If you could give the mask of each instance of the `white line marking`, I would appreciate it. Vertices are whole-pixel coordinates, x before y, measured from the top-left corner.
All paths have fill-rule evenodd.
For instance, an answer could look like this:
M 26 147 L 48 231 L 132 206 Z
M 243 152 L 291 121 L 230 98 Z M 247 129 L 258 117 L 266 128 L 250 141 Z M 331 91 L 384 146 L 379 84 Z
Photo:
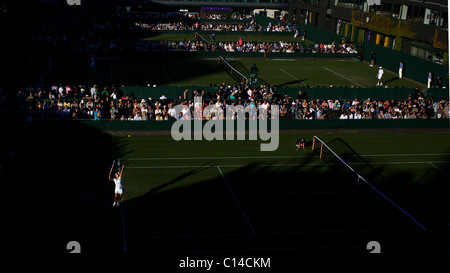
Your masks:
M 280 69 L 280 70 L 289 76 L 296 80 L 300 80 L 298 78 L 294 77 L 294 76 L 283 69 Z
M 224 165 L 220 165 L 221 167 L 226 168 L 251 167 L 290 167 L 313 166 L 326 166 L 331 165 L 324 163 L 308 163 L 304 164 L 240 164 Z M 127 166 L 128 169 L 163 169 L 168 168 L 166 169 L 175 168 L 210 168 L 217 167 L 217 165 L 169 165 L 165 166 Z M 426 164 L 431 162 L 375 162 L 373 163 L 369 163 L 371 165 L 391 165 L 412 164 Z M 350 165 L 366 165 L 367 163 L 347 163 Z M 450 163 L 450 161 L 435 161 L 432 163 Z
M 127 239 L 125 226 L 124 211 L 123 207 L 123 203 L 122 202 L 120 206 L 121 212 L 121 220 L 122 226 L 123 244 L 123 250 L 124 254 L 127 254 Z
M 148 161 L 157 160 L 202 160 L 223 159 L 258 159 L 262 158 L 265 159 L 269 159 L 274 158 L 272 159 L 287 158 L 295 158 L 300 156 L 262 156 L 261 157 L 257 156 L 241 157 L 237 156 L 233 156 L 231 157 L 192 157 L 162 158 L 125 158 L 122 160 L 131 161 L 143 161 L 150 160 Z M 306 156 L 301 156 L 302 157 L 308 157 Z
M 127 254 L 127 239 L 126 234 L 124 214 L 123 205 L 123 198 L 122 198 L 120 206 L 121 214 L 122 233 L 123 241 L 123 250 L 124 254 Z M 121 164 L 120 159 L 117 159 L 117 169 L 120 170 L 121 168 Z
M 282 78 L 286 77 L 286 78 L 289 76 L 281 76 L 283 75 L 279 76 L 267 75 L 267 76 L 265 75 L 262 77 L 267 78 L 277 78 L 284 77 Z M 201 77 L 216 78 L 224 78 L 224 76 L 218 76 L 210 75 L 206 75 Z
M 300 81 L 298 78 L 294 77 L 294 76 L 283 69 L 279 69 L 287 75 L 291 77 L 297 81 Z M 305 87 L 306 85 L 306 84 L 301 81 L 301 82 Z
M 363 157 L 394 157 L 411 156 L 449 156 L 450 154 L 450 153 L 431 153 L 427 154 L 376 154 L 362 155 L 359 156 Z
M 279 70 L 281 68 L 288 70 L 308 71 L 322 71 L 326 69 L 322 68 L 291 68 L 284 66 L 257 66 L 260 68 L 266 68 L 263 70 L 267 71 L 266 70 L 270 71 L 273 70 Z M 278 67 L 280 68 L 277 68 Z
M 339 74 L 332 70 L 326 67 L 323 67 L 330 72 L 334 73 L 334 74 L 343 78 L 359 86 L 364 88 L 366 86 L 361 85 L 358 83 L 340 74 Z
M 223 179 L 232 195 L 242 214 L 250 228 L 253 234 L 257 234 L 256 233 L 249 220 L 245 213 L 245 212 L 241 206 L 236 196 L 232 190 L 231 187 L 223 174 L 219 166 L 216 166 L 220 173 Z
M 431 162 L 427 162 L 432 166 L 446 175 L 450 177 L 450 174 L 438 167 Z
M 341 229 L 319 230 L 291 231 L 285 232 L 267 232 L 257 233 L 256 236 L 279 235 L 298 235 L 316 233 L 330 233 L 334 232 L 341 233 L 351 233 L 359 231 L 381 231 L 404 230 L 413 230 L 416 228 L 408 227 L 381 227 L 379 228 L 371 228 L 349 229 Z M 190 238 L 204 238 L 227 237 L 245 237 L 250 235 L 247 233 L 216 233 L 212 234 L 185 234 L 163 235 L 137 236 L 129 237 L 130 240 L 151 239 L 167 239 Z
M 165 157 L 143 158 L 122 158 L 122 160 L 129 161 L 151 161 L 158 160 L 156 161 L 165 160 L 204 160 L 227 159 L 278 159 L 287 158 L 285 159 L 292 158 L 310 158 L 310 155 L 302 155 L 292 156 L 286 155 L 288 156 L 241 156 L 219 157 Z M 422 156 L 449 156 L 450 153 L 438 153 L 434 154 L 375 154 L 359 155 L 362 157 L 406 157 L 415 156 L 413 157 Z
M 167 78 L 173 87 L 173 85 L 174 85 L 172 81 L 171 80 L 171 79 L 168 74 L 167 70 L 164 68 L 163 69 L 163 70 Z
M 297 81 L 301 81 L 300 82 L 303 86 L 307 86 L 304 82 L 299 80 L 298 78 L 294 77 L 294 76 L 283 69 L 280 69 L 280 70 L 289 76 L 293 78 Z

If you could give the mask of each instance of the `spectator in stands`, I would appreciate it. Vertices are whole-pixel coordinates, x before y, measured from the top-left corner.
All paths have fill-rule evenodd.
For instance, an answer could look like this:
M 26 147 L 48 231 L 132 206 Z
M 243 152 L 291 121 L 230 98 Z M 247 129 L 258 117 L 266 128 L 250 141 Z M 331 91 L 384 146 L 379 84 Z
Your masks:
M 118 111 L 115 105 L 112 105 L 111 109 L 110 110 L 110 114 L 112 120 L 113 118 L 113 120 L 118 118 Z
M 256 105 L 263 105 L 269 110 L 271 105 L 277 105 L 280 109 L 280 118 L 293 119 L 318 119 L 327 118 L 368 119 L 375 118 L 388 119 L 411 118 L 448 118 L 449 114 L 448 100 L 438 100 L 432 97 L 426 99 L 419 89 L 415 91 L 414 96 L 410 95 L 404 100 L 373 100 L 368 99 L 362 102 L 358 99 L 346 100 L 343 104 L 338 100 L 308 100 L 303 92 L 298 94 L 295 101 L 287 94 L 283 96 L 276 93 L 276 89 L 265 86 L 231 85 L 223 83 L 215 94 L 207 93 L 203 90 L 195 90 L 190 94 L 186 93 L 185 106 L 193 114 L 193 101 L 189 98 L 202 97 L 204 106 L 211 102 L 217 106 L 214 118 L 223 118 L 223 109 L 228 105 L 234 103 L 246 106 L 252 106 L 252 117 L 257 117 Z M 182 95 L 177 102 L 171 99 L 147 100 L 137 100 L 127 94 L 117 100 L 112 100 L 108 97 L 95 99 L 89 97 L 61 98 L 57 100 L 45 101 L 48 93 L 52 93 L 53 87 L 44 88 L 26 89 L 28 97 L 24 97 L 22 89 L 17 90 L 17 98 L 20 103 L 18 116 L 31 120 L 60 119 L 108 119 L 135 120 L 156 120 L 157 113 L 161 113 L 159 119 L 167 120 L 177 118 L 172 107 L 184 99 Z M 71 88 L 74 95 L 79 86 L 75 86 Z M 213 102 L 210 98 L 216 98 Z
M 403 78 L 403 75 L 404 65 L 402 61 L 400 61 L 399 70 L 398 75 L 399 73 L 399 79 Z
M 370 63 L 370 67 L 374 67 L 376 58 L 376 55 L 374 51 L 371 51 Z
M 432 86 L 433 80 L 433 76 L 432 72 L 430 72 L 428 73 L 427 84 L 427 88 L 431 88 Z
M 99 107 L 95 108 L 95 110 L 93 114 L 94 118 L 94 120 L 98 120 L 101 119 L 101 112 L 99 108 L 97 108 Z
M 442 78 L 439 74 L 439 76 L 437 76 L 436 86 L 435 84 L 436 88 L 440 88 L 444 87 L 442 85 L 443 81 L 442 83 Z

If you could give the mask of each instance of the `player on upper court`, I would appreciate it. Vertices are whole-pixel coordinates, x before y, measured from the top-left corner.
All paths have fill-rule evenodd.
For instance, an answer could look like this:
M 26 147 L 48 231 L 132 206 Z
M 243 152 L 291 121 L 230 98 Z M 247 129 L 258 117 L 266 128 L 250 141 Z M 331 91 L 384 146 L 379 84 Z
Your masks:
M 122 165 L 122 167 L 120 173 L 118 172 L 115 173 L 115 177 L 113 178 L 111 178 L 111 172 L 110 170 L 109 176 L 109 180 L 114 182 L 115 184 L 115 194 L 113 206 L 119 206 L 120 203 L 122 198 L 123 193 L 122 180 L 122 175 L 125 165 Z
M 382 67 L 383 66 L 380 66 L 378 71 L 377 76 L 378 82 L 376 86 L 381 86 L 383 85 L 382 80 L 382 76 L 383 78 L 384 71 Z
M 301 147 L 304 151 L 305 149 L 305 140 L 302 136 L 301 138 L 297 140 L 296 147 L 298 148 L 295 150 L 299 150 Z

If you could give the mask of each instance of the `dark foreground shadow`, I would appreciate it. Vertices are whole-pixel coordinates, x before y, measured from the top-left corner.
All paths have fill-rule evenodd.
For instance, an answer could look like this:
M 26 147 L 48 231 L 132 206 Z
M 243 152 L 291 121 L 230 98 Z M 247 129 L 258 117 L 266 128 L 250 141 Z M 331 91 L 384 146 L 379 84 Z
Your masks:
M 121 237 L 120 214 L 112 208 L 114 184 L 107 178 L 113 159 L 121 155 L 121 146 L 115 144 L 111 136 L 75 121 L 22 123 L 17 121 L 9 124 L 3 124 L 2 139 L 9 139 L 8 143 L 2 142 L 2 151 L 6 150 L 12 155 L 2 172 L 2 182 L 13 185 L 12 198 L 14 209 L 11 213 L 11 219 L 15 224 L 14 248 L 27 249 L 31 244 L 39 248 L 38 255 L 61 254 L 68 253 L 66 246 L 69 241 L 79 241 L 82 253 L 120 253 L 121 245 Z

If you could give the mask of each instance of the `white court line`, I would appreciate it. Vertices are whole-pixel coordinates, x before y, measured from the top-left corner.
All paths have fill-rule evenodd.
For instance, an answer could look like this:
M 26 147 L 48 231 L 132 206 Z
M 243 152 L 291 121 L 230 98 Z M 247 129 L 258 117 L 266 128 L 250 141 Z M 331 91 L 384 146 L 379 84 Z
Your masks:
M 294 76 L 283 69 L 280 69 L 280 70 L 289 76 L 298 81 L 299 79 Z
M 233 157 L 192 157 L 162 158 L 125 158 L 122 160 L 131 161 L 145 161 L 150 160 L 148 161 L 155 160 L 204 160 L 223 159 L 269 159 L 274 158 L 272 159 L 289 158 L 296 158 L 300 156 L 253 156 L 247 157 L 231 156 Z M 309 157 L 307 156 L 301 156 L 302 157 Z
M 239 196 L 244 198 L 247 197 L 265 197 L 286 196 L 297 196 L 326 195 L 345 195 L 343 194 L 351 195 L 363 193 L 369 193 L 372 191 L 367 190 L 355 192 L 357 191 L 353 190 L 351 191 L 345 191 L 323 192 L 319 191 L 315 192 L 271 192 L 251 193 L 239 194 Z M 425 189 L 421 188 L 419 189 L 405 189 L 391 190 L 387 190 L 384 192 L 393 193 L 401 193 L 420 192 L 418 193 L 427 192 L 436 192 L 449 191 L 450 193 L 450 188 L 440 189 L 429 188 Z
M 294 235 L 310 234 L 321 233 L 330 233 L 334 232 L 339 233 L 351 233 L 359 231 L 359 232 L 364 231 L 364 232 L 381 231 L 403 230 L 407 229 L 409 230 L 413 230 L 416 228 L 408 227 L 403 227 L 399 226 L 397 227 L 387 227 L 371 228 L 349 229 L 340 229 L 318 230 L 292 231 L 282 232 L 265 232 L 257 233 L 258 236 L 277 235 L 287 235 L 285 236 Z M 211 234 L 184 234 L 162 235 L 149 235 L 128 237 L 132 240 L 149 239 L 164 239 L 203 238 L 229 237 L 245 237 L 250 235 L 247 233 L 215 233 Z
M 320 68 L 292 68 L 284 66 L 268 66 L 265 70 L 271 71 L 272 70 L 280 70 L 280 68 L 274 68 L 277 67 L 282 67 L 283 69 L 290 70 L 307 71 L 322 71 L 326 69 Z M 264 68 L 265 67 L 259 66 L 257 67 L 262 68 Z
M 229 190 L 233 197 L 241 212 L 246 221 L 250 228 L 253 234 L 257 234 L 256 233 L 249 220 L 245 212 L 241 206 L 237 198 L 228 182 L 222 172 L 219 166 L 216 166 L 221 175 Z
M 297 156 L 241 156 L 219 157 L 165 157 L 143 158 L 122 158 L 122 160 L 129 161 L 148 161 L 159 160 L 157 161 L 164 160 L 206 160 L 229 159 L 278 159 L 287 158 L 285 159 L 292 158 L 309 158 L 312 156 L 304 155 L 299 155 Z M 428 154 L 374 154 L 360 155 L 360 157 L 399 157 L 420 156 L 450 156 L 450 153 L 437 153 L 433 154 L 432 153 Z
M 260 68 L 264 69 L 264 71 L 278 70 L 281 68 L 283 68 L 289 70 L 309 71 L 322 71 L 326 69 L 322 68 L 302 68 L 281 66 L 258 66 L 258 68 Z M 204 70 L 205 71 L 211 71 L 211 68 L 199 67 L 192 67 L 192 69 L 200 71 Z M 171 70 L 185 70 L 185 68 L 181 67 L 182 68 L 176 67 L 168 67 L 170 71 Z
M 173 85 L 174 85 L 172 81 L 171 80 L 170 76 L 169 76 L 167 71 L 164 67 L 163 70 L 167 78 L 173 87 Z
M 287 75 L 291 77 L 297 81 L 299 81 L 305 86 L 307 85 L 298 79 L 299 78 L 294 77 L 294 76 L 283 69 L 279 69 Z
M 224 78 L 224 76 L 207 75 L 206 75 L 201 77 L 216 78 Z M 264 76 L 264 78 L 273 78 L 288 77 L 286 76 L 274 76 L 266 75 L 268 76 Z
M 324 163 L 307 163 L 305 164 L 239 164 L 223 165 L 219 165 L 223 168 L 251 167 L 290 167 L 313 166 L 324 166 L 331 165 Z M 127 166 L 128 169 L 163 169 L 168 168 L 166 169 L 175 168 L 213 168 L 218 166 L 216 165 L 183 165 L 185 166 L 179 165 L 168 165 L 166 166 Z M 347 163 L 350 165 L 364 165 L 368 164 L 373 165 L 391 165 L 414 164 L 428 164 L 431 162 L 423 161 L 418 162 L 385 162 L 363 163 Z M 450 161 L 435 161 L 431 163 L 450 163 Z
M 359 86 L 364 88 L 365 86 L 362 85 L 342 75 L 337 73 L 334 71 L 326 67 L 323 68 L 330 72 L 334 73 L 334 74 L 343 78 Z
M 300 166 L 325 166 L 328 164 L 323 163 L 320 163 L 316 164 L 257 164 L 241 165 L 243 164 L 224 165 L 220 165 L 221 167 L 225 168 L 246 167 L 244 166 L 259 167 L 286 167 L 293 166 L 291 167 Z M 128 169 L 163 169 L 168 168 L 166 169 L 177 168 L 214 168 L 218 166 L 216 165 L 172 165 L 168 166 L 127 166 Z
M 121 220 L 122 228 L 123 246 L 123 253 L 126 254 L 128 253 L 127 242 L 127 238 L 125 226 L 125 219 L 124 213 L 123 204 L 120 205 L 121 213 Z
M 427 162 L 432 166 L 446 175 L 450 177 L 450 174 L 445 171 L 442 169 L 438 167 L 431 162 Z

